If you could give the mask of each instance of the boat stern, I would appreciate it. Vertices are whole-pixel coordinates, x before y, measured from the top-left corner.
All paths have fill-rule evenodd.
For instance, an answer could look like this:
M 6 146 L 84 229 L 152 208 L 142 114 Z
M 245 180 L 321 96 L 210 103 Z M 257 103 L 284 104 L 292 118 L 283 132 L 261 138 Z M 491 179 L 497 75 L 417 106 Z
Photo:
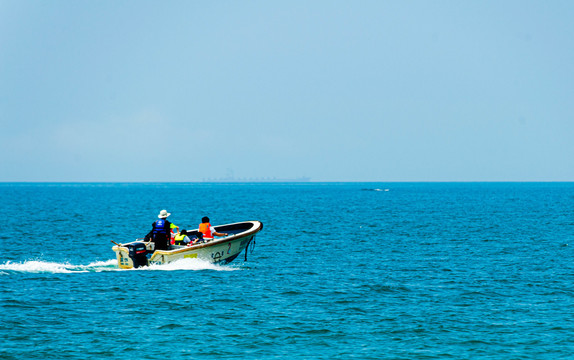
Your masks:
M 117 245 L 112 247 L 112 250 L 116 253 L 116 257 L 118 262 L 118 267 L 121 269 L 130 269 L 134 267 L 133 265 L 133 261 L 130 259 L 129 254 L 129 249 L 123 246 L 117 246 Z
M 122 269 L 126 269 L 137 268 L 143 266 L 147 266 L 148 264 L 147 254 L 149 249 L 147 248 L 151 245 L 143 242 L 133 242 L 128 244 L 122 245 L 116 245 L 111 248 L 116 253 L 116 257 L 118 262 L 118 267 Z

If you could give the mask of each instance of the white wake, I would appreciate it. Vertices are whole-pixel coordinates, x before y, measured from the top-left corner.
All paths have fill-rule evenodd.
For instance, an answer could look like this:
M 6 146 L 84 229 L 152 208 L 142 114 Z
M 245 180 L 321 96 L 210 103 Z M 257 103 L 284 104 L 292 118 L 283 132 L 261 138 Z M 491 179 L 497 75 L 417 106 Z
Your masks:
M 11 272 L 36 273 L 82 273 L 93 272 L 116 271 L 151 271 L 198 270 L 229 271 L 241 270 L 241 268 L 227 265 L 221 265 L 215 264 L 199 259 L 183 259 L 169 264 L 161 265 L 152 265 L 135 269 L 124 270 L 118 268 L 116 258 L 110 260 L 93 262 L 86 265 L 80 265 L 65 263 L 52 262 L 37 260 L 28 260 L 21 262 L 8 261 L 0 265 L 0 275 L 5 275 Z

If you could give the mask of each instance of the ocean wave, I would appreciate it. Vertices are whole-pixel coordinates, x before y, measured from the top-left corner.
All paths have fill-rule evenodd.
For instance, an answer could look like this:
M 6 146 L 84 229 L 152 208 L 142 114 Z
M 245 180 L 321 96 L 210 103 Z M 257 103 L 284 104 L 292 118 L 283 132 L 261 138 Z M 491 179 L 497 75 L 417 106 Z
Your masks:
M 141 271 L 163 271 L 186 270 L 205 270 L 226 271 L 230 271 L 241 270 L 241 268 L 235 266 L 229 265 L 224 265 L 211 263 L 211 262 L 195 258 L 188 258 L 184 259 L 178 260 L 168 264 L 160 265 L 151 265 L 146 267 L 142 267 L 134 270 Z
M 0 264 L 0 270 L 18 272 L 41 273 L 47 272 L 50 273 L 68 273 L 73 272 L 67 268 L 70 265 L 65 264 L 32 260 L 30 261 L 26 261 L 19 263 L 8 261 L 4 264 Z
M 67 263 L 50 262 L 38 260 L 28 260 L 21 262 L 16 262 L 8 261 L 4 264 L 0 264 L 0 275 L 8 275 L 13 272 L 32 273 L 83 273 L 94 272 L 117 271 L 126 271 L 118 268 L 116 259 L 101 261 L 96 261 L 86 265 L 78 265 Z M 161 265 L 152 265 L 135 269 L 129 269 L 128 271 L 163 271 L 186 270 L 203 270 L 230 271 L 241 270 L 241 268 L 227 265 L 220 265 L 197 259 L 183 259 L 169 264 Z
M 0 264 L 0 271 L 7 272 L 47 273 L 79 273 L 110 270 L 114 270 L 116 260 L 98 261 L 85 265 L 77 265 L 66 263 L 50 262 L 38 260 L 28 260 L 21 262 L 16 262 L 8 261 L 4 264 Z

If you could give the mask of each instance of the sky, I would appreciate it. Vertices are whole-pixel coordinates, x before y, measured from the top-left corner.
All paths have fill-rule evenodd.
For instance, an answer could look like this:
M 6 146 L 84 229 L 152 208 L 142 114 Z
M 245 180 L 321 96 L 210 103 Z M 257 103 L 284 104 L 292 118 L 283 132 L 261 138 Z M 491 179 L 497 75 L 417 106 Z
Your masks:
M 574 1 L 460 1 L 456 0 L 358 1 L 150 1 L 132 0 L 72 1 L 0 0 L 0 182 L 191 182 L 233 176 L 238 179 L 310 177 L 312 181 L 574 181 Z

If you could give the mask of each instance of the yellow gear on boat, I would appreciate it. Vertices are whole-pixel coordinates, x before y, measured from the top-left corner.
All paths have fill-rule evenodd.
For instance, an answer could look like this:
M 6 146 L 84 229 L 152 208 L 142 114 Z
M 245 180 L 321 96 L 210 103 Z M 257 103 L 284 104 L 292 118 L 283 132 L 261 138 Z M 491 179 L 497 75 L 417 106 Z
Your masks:
M 184 245 L 183 241 L 187 235 L 183 234 L 178 234 L 174 236 L 175 245 Z

